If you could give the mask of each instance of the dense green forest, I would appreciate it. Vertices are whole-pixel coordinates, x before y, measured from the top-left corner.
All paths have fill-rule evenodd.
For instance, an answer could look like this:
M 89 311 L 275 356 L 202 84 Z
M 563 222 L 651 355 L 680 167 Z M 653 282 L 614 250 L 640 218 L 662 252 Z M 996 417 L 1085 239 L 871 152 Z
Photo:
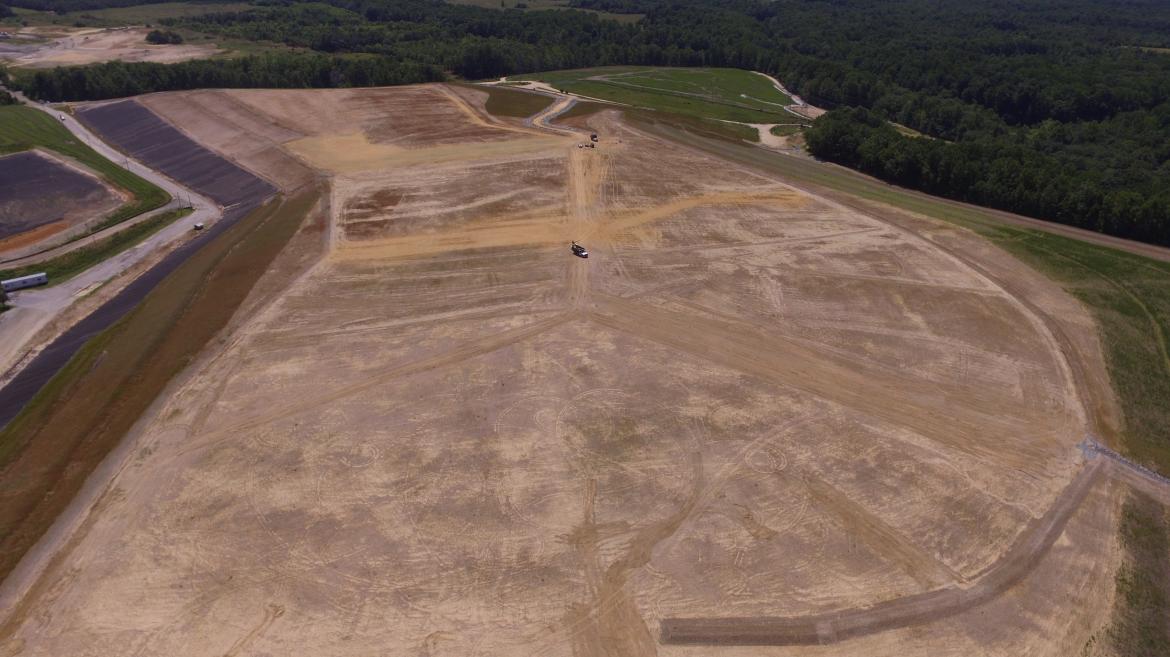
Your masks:
M 19 81 L 33 98 L 69 101 L 122 97 L 159 91 L 207 88 L 315 88 L 385 86 L 445 80 L 444 72 L 432 66 L 371 56 L 335 56 L 300 53 L 274 53 L 226 60 L 197 60 L 172 64 L 111 62 L 85 67 L 64 67 L 35 71 Z
M 955 0 L 570 0 L 575 7 L 645 15 L 628 25 L 583 12 L 502 10 L 447 4 L 434 0 L 259 0 L 246 11 L 226 11 L 165 21 L 170 29 L 286 45 L 330 56 L 283 55 L 242 65 L 193 63 L 172 67 L 111 65 L 25 76 L 19 83 L 34 97 L 52 99 L 102 98 L 148 90 L 197 86 L 335 86 L 420 81 L 442 70 L 472 79 L 536 71 L 616 64 L 734 67 L 769 72 L 811 102 L 833 109 L 809 134 L 810 149 L 816 156 L 853 166 L 898 184 L 1123 236 L 1170 245 L 1170 53 L 1170 4 L 1162 0 L 1060 0 L 963 2 Z M 13 6 L 64 11 L 136 3 L 132 0 L 9 0 Z M 890 120 L 915 129 L 929 138 L 906 137 L 887 127 Z M 368 55 L 361 65 L 353 64 L 355 54 Z
M 145 39 L 149 43 L 159 45 L 171 45 L 184 43 L 181 35 L 171 30 L 156 30 L 149 31 Z

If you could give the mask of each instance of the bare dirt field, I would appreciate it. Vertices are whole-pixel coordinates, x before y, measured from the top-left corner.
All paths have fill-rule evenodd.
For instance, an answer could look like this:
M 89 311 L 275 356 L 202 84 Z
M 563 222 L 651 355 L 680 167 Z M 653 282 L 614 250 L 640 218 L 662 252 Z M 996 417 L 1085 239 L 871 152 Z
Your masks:
M 209 353 L 133 436 L 130 454 L 91 514 L 0 630 L 0 655 L 831 655 L 1068 655 L 1079 651 L 1110 603 L 1119 489 L 1075 448 L 1095 421 L 1077 372 L 1101 361 L 1091 340 L 1072 349 L 1039 311 L 1056 307 L 1087 326 L 1083 310 L 1042 279 L 1009 292 L 993 274 L 1002 255 L 968 233 L 917 231 L 912 221 L 887 221 L 633 129 L 608 112 L 576 120 L 602 135 L 597 150 L 577 147 L 582 138 L 495 122 L 481 112 L 482 97 L 430 86 L 386 90 L 222 92 L 154 96 L 146 102 L 189 134 L 275 181 L 285 160 L 332 181 L 332 246 L 324 259 Z M 789 623 L 796 635 L 759 641 L 826 645 L 735 646 L 736 626 L 674 644 L 669 629 L 744 618 L 742 632 Z M 191 98 L 235 127 L 189 116 L 172 97 Z M 591 249 L 587 260 L 568 254 L 574 238 Z M 900 615 L 882 612 L 904 600 L 920 606 Z M 234 151 L 229 133 L 257 136 Z
M 18 51 L 2 53 L 9 65 L 27 68 L 44 68 L 92 64 L 109 61 L 172 63 L 211 56 L 220 51 L 215 46 L 186 44 L 172 45 L 155 45 L 145 42 L 148 28 L 114 28 L 110 29 L 90 28 L 66 31 L 63 35 L 58 28 L 40 35 L 35 28 L 29 28 L 21 33 L 50 37 L 50 40 L 23 47 Z
M 125 201 L 123 195 L 89 172 L 58 157 L 38 151 L 29 151 L 0 157 L 0 254 L 23 248 L 89 221 L 99 219 Z

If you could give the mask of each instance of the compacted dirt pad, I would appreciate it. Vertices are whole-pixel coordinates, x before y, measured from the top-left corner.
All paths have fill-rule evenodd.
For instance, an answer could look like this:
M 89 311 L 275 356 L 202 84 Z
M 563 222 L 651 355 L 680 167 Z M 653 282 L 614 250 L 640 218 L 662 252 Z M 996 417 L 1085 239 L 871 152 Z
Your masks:
M 233 158 L 276 181 L 282 159 L 332 180 L 331 249 L 325 259 L 246 323 L 161 402 L 93 513 L 9 621 L 7 647 L 29 655 L 452 655 L 1065 654 L 1092 629 L 1084 619 L 1107 604 L 1116 496 L 1075 449 L 1090 426 L 1061 344 L 1027 305 L 935 241 L 727 163 L 648 137 L 604 113 L 587 119 L 602 138 L 596 150 L 577 146 L 589 137 L 496 123 L 481 112 L 482 93 L 428 86 L 386 90 L 312 92 L 234 91 L 160 95 L 147 102 L 173 121 L 189 97 L 234 121 L 178 122 L 194 138 L 208 144 L 246 123 L 265 127 Z M 919 605 L 896 621 L 856 619 L 855 610 Z M 832 643 L 824 647 L 673 645 L 671 639 L 694 643 Z M 590 248 L 587 261 L 568 253 L 574 238 Z M 766 629 L 806 622 L 787 638 Z

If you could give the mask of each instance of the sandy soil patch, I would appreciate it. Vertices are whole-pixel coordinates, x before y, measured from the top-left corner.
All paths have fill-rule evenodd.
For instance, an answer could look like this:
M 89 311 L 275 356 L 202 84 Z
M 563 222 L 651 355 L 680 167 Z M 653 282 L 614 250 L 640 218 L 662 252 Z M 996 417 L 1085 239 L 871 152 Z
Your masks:
M 456 105 L 439 87 L 376 91 L 388 108 L 416 102 L 416 115 L 395 134 L 392 111 L 362 103 L 364 118 L 337 134 L 313 130 L 288 107 L 342 107 L 339 93 L 264 92 L 237 97 L 280 127 L 302 135 L 284 145 L 334 178 L 332 250 L 324 260 L 240 330 L 170 398 L 137 438 L 135 454 L 83 531 L 19 615 L 9 644 L 30 655 L 78 654 L 499 655 L 1064 655 L 1084 642 L 1111 584 L 1116 491 L 1097 485 L 1029 577 L 984 607 L 950 618 L 819 648 L 721 648 L 660 645 L 660 622 L 676 617 L 790 617 L 861 608 L 931 591 L 961 591 L 976 584 L 1052 509 L 1084 466 L 1076 446 L 1090 425 L 1074 370 L 1046 322 L 995 278 L 923 234 L 684 148 L 653 140 L 606 113 L 588 118 L 601 140 L 596 150 L 485 119 L 466 96 Z M 569 255 L 568 240 L 581 239 L 592 252 L 588 261 Z M 429 120 L 437 125 L 433 139 L 411 127 Z
M 40 44 L 26 52 L 11 57 L 8 62 L 14 66 L 30 68 L 43 68 L 91 64 L 109 61 L 172 63 L 211 56 L 221 51 L 214 46 L 185 44 L 175 45 L 155 45 L 146 43 L 145 38 L 149 30 L 145 28 L 124 28 L 100 29 L 89 28 L 69 32 L 46 43 Z

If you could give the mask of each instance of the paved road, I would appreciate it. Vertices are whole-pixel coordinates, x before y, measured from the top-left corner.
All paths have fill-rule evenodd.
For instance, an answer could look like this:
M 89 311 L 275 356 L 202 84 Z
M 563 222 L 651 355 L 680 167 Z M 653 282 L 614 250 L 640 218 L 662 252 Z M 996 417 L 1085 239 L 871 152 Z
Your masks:
M 227 205 L 220 219 L 198 234 L 188 233 L 191 220 L 185 221 L 176 229 L 191 236 L 89 315 L 65 331 L 5 382 L 0 391 L 0 426 L 7 424 L 41 388 L 91 338 L 107 328 L 136 306 L 156 285 L 199 249 L 204 242 L 213 239 L 277 192 L 273 186 L 200 146 L 134 101 L 121 102 L 86 110 L 83 115 L 90 124 L 98 126 L 102 134 L 160 170 L 172 172 L 195 190 L 203 208 L 218 210 L 218 204 Z M 100 279 L 102 274 L 112 272 L 141 256 L 131 252 L 123 260 L 115 259 L 90 276 Z M 46 309 L 68 301 L 47 296 L 65 294 L 58 289 L 39 290 Z M 79 124 L 67 120 L 66 125 L 96 142 L 96 138 Z M 18 316 L 17 330 L 27 330 L 35 321 Z M 17 303 L 31 307 L 36 300 L 23 293 Z M 172 189 L 186 189 L 177 183 L 167 180 Z M 101 143 L 104 156 L 115 152 Z M 141 173 L 144 165 L 138 164 L 135 173 Z M 157 179 L 164 179 L 161 174 L 150 172 Z
M 28 345 L 34 336 L 56 318 L 76 300 L 143 260 L 156 251 L 180 239 L 192 239 L 192 223 L 201 222 L 210 225 L 221 219 L 222 209 L 215 201 L 170 179 L 117 151 L 101 140 L 75 119 L 25 99 L 32 106 L 56 117 L 65 116 L 63 124 L 77 138 L 105 157 L 165 190 L 175 200 L 163 208 L 110 228 L 83 240 L 53 250 L 57 254 L 67 252 L 161 213 L 185 206 L 189 199 L 194 209 L 193 214 L 164 228 L 134 247 L 81 273 L 69 280 L 53 287 L 33 289 L 12 293 L 10 303 L 14 308 L 0 316 L 0 372 L 7 372 L 28 354 Z M 24 264 L 27 258 L 0 264 L 5 268 Z M 12 375 L 7 373 L 0 378 L 0 382 L 6 382 Z

